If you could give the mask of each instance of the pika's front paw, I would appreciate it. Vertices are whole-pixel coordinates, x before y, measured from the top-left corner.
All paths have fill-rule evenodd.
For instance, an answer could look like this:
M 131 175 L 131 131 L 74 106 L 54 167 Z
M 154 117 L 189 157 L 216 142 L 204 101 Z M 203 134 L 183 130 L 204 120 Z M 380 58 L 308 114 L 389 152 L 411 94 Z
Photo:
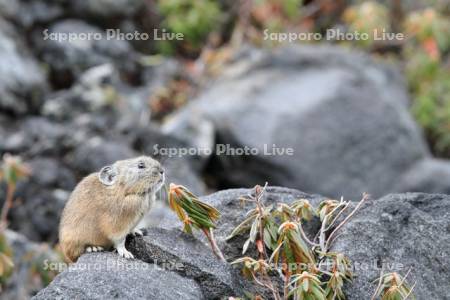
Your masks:
M 119 255 L 120 256 L 124 258 L 131 259 L 135 258 L 134 257 L 132 253 L 125 249 L 127 248 L 124 247 L 119 247 L 118 246 L 117 251 Z
M 138 229 L 134 229 L 131 234 L 134 236 L 143 236 L 144 234 L 142 230 Z
M 104 248 L 99 246 L 90 246 L 86 248 L 86 252 L 100 252 L 104 250 Z

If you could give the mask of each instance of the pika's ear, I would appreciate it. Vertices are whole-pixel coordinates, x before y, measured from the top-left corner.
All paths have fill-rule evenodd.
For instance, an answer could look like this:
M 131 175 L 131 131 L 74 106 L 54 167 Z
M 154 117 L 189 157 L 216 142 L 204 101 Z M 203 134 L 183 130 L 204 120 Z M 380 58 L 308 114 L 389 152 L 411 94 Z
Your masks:
M 106 166 L 102 168 L 98 175 L 99 180 L 102 184 L 107 185 L 109 186 L 114 184 L 117 178 L 117 171 L 115 167 L 111 166 Z

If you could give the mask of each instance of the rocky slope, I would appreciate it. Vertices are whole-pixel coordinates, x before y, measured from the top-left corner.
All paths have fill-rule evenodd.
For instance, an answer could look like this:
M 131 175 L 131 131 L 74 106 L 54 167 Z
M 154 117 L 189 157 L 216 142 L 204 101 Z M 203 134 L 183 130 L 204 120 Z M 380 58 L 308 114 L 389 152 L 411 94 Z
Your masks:
M 241 155 L 213 150 L 214 174 L 225 185 L 253 185 L 256 179 L 334 197 L 357 198 L 363 191 L 379 197 L 391 192 L 417 191 L 436 193 L 450 193 L 450 163 L 433 159 L 428 150 L 422 134 L 409 113 L 409 99 L 401 76 L 393 66 L 385 65 L 362 54 L 324 46 L 292 46 L 269 53 L 265 51 L 243 51 L 241 59 L 235 61 L 217 81 L 164 125 L 166 132 L 191 138 L 185 142 L 197 146 L 187 128 L 199 120 L 212 123 L 217 143 L 240 149 L 254 149 L 255 153 Z M 286 153 L 287 149 L 292 149 L 292 154 Z
M 184 149 L 191 147 L 213 150 L 211 155 L 200 154 L 181 157 L 156 156 L 162 160 L 168 175 L 168 182 L 183 184 L 197 194 L 203 195 L 208 191 L 231 187 L 250 186 L 264 181 L 323 195 L 357 200 L 361 192 L 370 192 L 377 198 L 391 192 L 409 192 L 450 193 L 450 162 L 431 157 L 420 131 L 408 112 L 409 101 L 404 82 L 395 66 L 386 65 L 363 54 L 334 47 L 300 46 L 270 50 L 253 49 L 242 45 L 218 77 L 195 80 L 179 61 L 168 58 L 148 58 L 155 46 L 153 42 L 140 43 L 135 41 L 98 39 L 90 41 L 60 42 L 45 38 L 45 33 L 104 33 L 107 28 L 120 28 L 123 32 L 150 31 L 155 27 L 145 0 L 101 0 L 79 1 L 57 0 L 0 0 L 0 156 L 7 153 L 21 156 L 34 171 L 28 181 L 19 182 L 15 196 L 17 200 L 9 215 L 11 234 L 18 270 L 5 286 L 12 290 L 1 294 L 0 298 L 25 299 L 46 284 L 31 263 L 18 264 L 30 252 L 41 254 L 42 242 L 50 243 L 44 253 L 56 255 L 49 249 L 57 243 L 57 228 L 62 209 L 76 183 L 83 177 L 116 160 L 142 154 L 155 154 L 154 147 Z M 150 97 L 179 77 L 199 88 L 199 95 L 161 124 L 152 117 Z M 242 237 L 225 243 L 224 238 L 238 221 L 242 208 L 234 201 L 244 190 L 227 190 L 205 198 L 223 210 L 224 216 L 220 222 L 219 243 L 230 260 L 239 256 Z M 234 285 L 224 282 L 233 276 L 211 279 L 211 270 L 189 262 L 196 271 L 191 275 L 166 273 L 167 280 L 180 281 L 180 288 L 190 287 L 186 298 L 218 294 L 202 286 L 203 273 L 227 293 L 235 290 Z M 219 144 L 227 144 L 235 148 L 252 147 L 261 152 L 265 145 L 294 149 L 293 155 L 219 155 L 213 149 Z M 172 229 L 179 226 L 172 215 L 166 215 L 165 205 L 159 205 L 145 223 Z M 306 197 L 316 204 L 323 196 L 310 196 L 290 189 L 270 189 L 268 199 L 290 201 L 298 197 Z M 146 238 L 133 245 L 138 249 L 159 249 L 161 254 L 173 249 L 164 248 L 164 242 L 150 247 Z M 107 260 L 100 254 L 82 258 L 88 264 Z M 143 254 L 137 265 L 153 265 L 152 258 Z M 59 278 L 52 286 L 61 285 L 62 292 L 72 288 Z M 78 279 L 83 287 L 84 270 L 70 274 Z M 3 181 L 0 185 L 0 205 L 4 203 L 5 187 Z M 170 231 L 168 240 L 183 239 L 178 232 Z M 83 291 L 73 290 L 69 297 L 84 297 Z M 149 295 L 127 290 L 129 296 L 144 297 Z M 134 274 L 136 280 L 156 272 Z M 185 241 L 188 248 L 197 243 Z M 126 296 L 116 289 L 118 297 Z M 95 276 L 105 273 L 102 268 Z M 106 277 L 105 284 L 114 278 Z
M 144 237 L 130 238 L 127 245 L 136 257 L 136 260 L 125 260 L 112 253 L 84 254 L 72 268 L 62 273 L 46 288 L 37 294 L 33 299 L 62 299 L 87 298 L 104 299 L 130 297 L 138 299 L 164 299 L 176 297 L 180 299 L 217 299 L 228 296 L 242 296 L 243 291 L 255 292 L 251 284 L 245 280 L 227 264 L 222 263 L 215 258 L 201 240 L 183 233 L 177 229 L 150 228 Z M 415 292 L 418 299 L 450 299 L 450 294 L 446 285 L 450 278 L 450 255 L 448 247 L 450 240 L 449 222 L 450 196 L 434 194 L 411 194 L 393 194 L 377 200 L 370 200 L 349 223 L 344 226 L 332 250 L 341 251 L 350 257 L 354 266 L 355 278 L 354 284 L 346 284 L 346 293 L 349 299 L 369 299 L 377 284 L 372 282 L 379 277 L 381 263 L 385 272 L 394 271 L 404 274 L 411 268 L 410 282 L 416 282 Z M 243 220 L 246 210 L 240 207 L 239 197 L 251 193 L 248 189 L 224 190 L 201 199 L 216 206 L 222 213 L 222 217 L 218 224 L 217 238 L 228 260 L 236 258 L 242 246 L 242 240 L 238 237 L 229 241 L 224 239 L 238 223 Z M 324 198 L 317 195 L 310 195 L 291 189 L 270 187 L 265 198 L 266 203 L 283 202 L 287 203 L 299 198 L 306 198 L 315 206 Z M 175 228 L 179 224 L 172 221 L 172 215 L 167 215 L 167 221 Z M 307 231 L 312 236 L 318 228 L 312 225 Z

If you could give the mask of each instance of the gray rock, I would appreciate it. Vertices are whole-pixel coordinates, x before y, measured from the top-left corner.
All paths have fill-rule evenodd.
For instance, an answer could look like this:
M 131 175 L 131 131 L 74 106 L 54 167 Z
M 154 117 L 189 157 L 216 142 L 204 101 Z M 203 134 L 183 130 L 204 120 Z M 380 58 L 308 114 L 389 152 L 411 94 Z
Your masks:
M 60 299 L 83 298 L 145 298 L 160 299 L 162 294 L 154 294 L 158 291 L 177 293 L 180 289 L 178 297 L 182 299 L 199 298 L 212 299 L 233 295 L 241 296 L 243 291 L 254 292 L 254 287 L 239 277 L 235 271 L 215 258 L 203 239 L 187 235 L 175 229 L 181 225 L 173 213 L 165 218 L 161 228 L 148 228 L 144 237 L 130 237 L 127 242 L 127 247 L 138 260 L 124 260 L 111 253 L 84 254 L 77 263 L 78 269 L 69 269 L 61 274 L 45 289 L 37 295 L 37 299 L 56 298 Z M 450 268 L 449 260 L 450 196 L 434 194 L 391 194 L 383 198 L 367 202 L 355 216 L 343 227 L 331 250 L 343 253 L 349 257 L 353 264 L 355 276 L 353 284 L 345 284 L 345 291 L 348 299 L 369 299 L 376 287 L 376 280 L 380 273 L 380 265 L 384 264 L 385 272 L 398 272 L 404 276 L 409 268 L 413 268 L 408 278 L 410 284 L 417 282 L 415 293 L 417 299 L 450 299 L 446 284 L 449 280 Z M 218 192 L 202 198 L 206 202 L 215 206 L 221 211 L 222 215 L 215 233 L 220 247 L 229 261 L 241 256 L 242 235 L 225 242 L 225 238 L 244 217 L 251 204 L 241 206 L 239 197 L 252 193 L 252 189 L 234 189 Z M 268 204 L 279 202 L 289 203 L 297 199 L 306 198 L 315 207 L 326 198 L 316 195 L 309 195 L 295 190 L 278 187 L 268 187 L 264 201 Z M 318 223 L 314 221 L 306 231 L 308 235 L 312 235 L 318 230 Z M 156 275 L 154 271 L 157 267 L 161 268 Z M 180 291 L 192 293 L 186 296 Z
M 188 124 L 199 118 L 204 118 L 213 122 L 216 133 L 216 143 L 241 148 L 246 146 L 256 149 L 257 155 L 218 154 L 211 161 L 215 163 L 210 169 L 223 185 L 252 185 L 256 181 L 292 187 L 329 196 L 359 199 L 364 191 L 376 197 L 396 190 L 396 181 L 415 164 L 430 155 L 423 138 L 408 111 L 408 97 L 403 80 L 395 69 L 374 61 L 362 53 L 350 52 L 336 47 L 302 46 L 277 49 L 273 53 L 252 51 L 229 67 L 211 88 L 172 118 L 165 127 L 182 135 Z M 272 145 L 281 148 L 292 148 L 293 154 L 274 155 Z
M 15 196 L 16 201 L 9 213 L 9 227 L 23 234 L 33 241 L 43 241 L 52 242 L 56 241 L 58 233 L 59 219 L 65 203 L 69 196 L 70 191 L 74 188 L 76 181 L 74 174 L 61 162 L 51 158 L 39 157 L 28 161 L 27 164 L 31 167 L 32 173 L 30 177 L 26 180 L 22 180 L 18 182 Z M 0 203 L 4 203 L 3 193 L 0 197 Z
M 116 87 L 119 83 L 119 74 L 112 64 L 105 64 L 103 65 L 95 66 L 87 70 L 81 74 L 79 79 L 75 85 L 70 89 L 57 92 L 48 97 L 42 109 L 42 114 L 53 119 L 62 120 L 70 120 L 76 118 L 79 114 L 87 112 L 106 112 L 109 108 L 110 114 L 114 114 L 114 107 L 119 97 Z
M 205 194 L 206 190 L 206 186 L 198 174 L 194 171 L 192 166 L 187 162 L 180 159 L 170 159 L 166 160 L 162 160 L 163 165 L 165 169 L 167 177 L 166 181 L 168 184 L 173 183 L 183 185 L 187 187 L 194 193 L 198 195 Z
M 91 67 L 107 63 L 113 63 L 126 73 L 135 71 L 136 55 L 132 48 L 126 41 L 113 39 L 107 40 L 104 32 L 99 28 L 91 25 L 80 20 L 71 19 L 67 19 L 53 24 L 47 32 L 35 32 L 34 39 L 34 43 L 43 61 L 47 63 L 50 67 L 50 78 L 53 84 L 58 87 L 68 87 L 73 84 L 81 73 Z M 68 40 L 59 40 L 57 38 L 65 36 Z M 69 33 L 73 38 L 69 41 Z
M 42 117 L 29 117 L 13 124 L 4 135 L 4 139 L 0 145 L 0 152 L 7 152 L 29 156 L 44 155 L 61 155 L 74 146 L 73 134 L 68 127 L 64 124 L 54 122 Z
M 28 30 L 39 24 L 47 24 L 63 15 L 64 11 L 60 1 L 38 0 L 28 1 L 30 0 L 0 0 L 0 16 L 2 16 L 6 19 L 14 23 L 23 29 Z
M 146 236 L 131 239 L 129 246 L 136 258 L 149 263 L 153 263 L 171 268 L 182 276 L 196 280 L 199 284 L 203 294 L 206 299 L 219 299 L 225 296 L 237 296 L 242 295 L 242 284 L 239 282 L 243 279 L 227 264 L 222 262 L 215 257 L 208 246 L 204 244 L 192 236 L 184 233 L 178 230 L 169 231 L 161 228 L 151 228 L 147 230 Z
M 82 174 L 86 175 L 90 173 L 99 171 L 103 167 L 116 161 L 133 157 L 138 155 L 129 146 L 126 142 L 115 140 L 107 140 L 101 137 L 97 136 L 91 138 L 78 147 L 68 161 L 71 166 Z
M 36 241 L 56 242 L 58 233 L 59 219 L 65 204 L 69 196 L 69 191 L 61 189 L 51 189 L 42 187 L 38 185 L 28 184 L 25 181 L 18 184 L 16 195 L 15 193 L 16 205 L 9 211 L 9 227 L 13 230 L 17 231 L 24 235 L 31 240 Z M 0 202 L 4 202 L 1 198 Z
M 82 256 L 77 262 L 62 273 L 58 275 L 52 283 L 46 288 L 40 291 L 33 299 L 147 299 L 163 300 L 170 299 L 205 299 L 197 283 L 193 280 L 181 277 L 175 273 L 159 268 L 153 264 L 148 264 L 141 261 L 124 259 L 113 253 L 90 253 Z
M 411 267 L 411 272 L 407 280 L 410 285 L 417 282 L 414 292 L 416 299 L 450 299 L 448 284 L 450 280 L 450 251 L 448 246 L 450 242 L 450 196 L 434 194 L 417 194 L 411 193 L 390 195 L 365 205 L 342 229 L 341 233 L 331 250 L 342 252 L 350 258 L 355 270 L 355 276 L 353 284 L 348 284 L 346 288 L 347 299 L 370 299 L 377 285 L 377 279 L 380 274 L 380 265 L 384 263 L 384 273 L 399 272 L 403 277 Z
M 436 191 L 446 194 L 450 194 L 450 163 L 448 160 L 432 159 L 425 159 L 412 166 L 410 170 L 399 180 L 397 190 L 400 192 L 413 192 Z
M 134 130 L 133 146 L 138 152 L 145 153 L 154 157 L 160 160 L 166 170 L 166 182 L 184 185 L 196 194 L 201 195 L 205 193 L 206 187 L 199 175 L 204 164 L 201 157 L 194 155 L 185 156 L 181 157 L 177 156 L 171 157 L 166 154 L 171 149 L 184 149 L 187 147 L 185 142 L 171 135 L 165 134 L 153 126 L 149 126 L 147 127 L 140 127 Z
M 208 245 L 192 236 L 183 233 L 175 228 L 181 224 L 175 219 L 166 219 L 169 225 L 162 225 L 173 229 L 152 228 L 146 229 L 146 236 L 142 237 L 130 238 L 127 243 L 127 247 L 135 256 L 138 260 L 122 260 L 115 254 L 106 253 L 96 254 L 86 254 L 81 257 L 75 266 L 86 264 L 102 268 L 101 271 L 89 269 L 74 271 L 68 270 L 59 275 L 48 288 L 38 294 L 38 299 L 51 298 L 106 298 L 118 292 L 115 286 L 121 287 L 128 284 L 127 276 L 136 277 L 134 264 L 144 264 L 140 260 L 152 263 L 163 269 L 162 273 L 179 274 L 178 280 L 186 280 L 195 284 L 203 295 L 197 298 L 214 299 L 232 295 L 242 296 L 244 291 L 254 292 L 256 287 L 239 276 L 238 271 L 219 261 L 212 253 Z M 203 200 L 217 207 L 223 213 L 216 232 L 216 237 L 228 260 L 232 260 L 240 255 L 242 244 L 238 245 L 236 239 L 227 242 L 223 240 L 242 219 L 250 205 L 244 207 L 240 205 L 239 197 L 251 193 L 252 189 L 236 189 L 219 192 L 203 198 Z M 310 195 L 294 190 L 276 187 L 268 187 L 265 200 L 266 204 L 281 202 L 289 203 L 300 198 L 306 198 L 315 206 L 324 198 L 322 196 Z M 172 285 L 171 289 L 181 286 L 173 282 L 166 283 L 163 279 L 146 275 L 144 280 L 140 278 L 135 283 L 153 287 L 158 290 L 163 290 Z M 129 274 L 114 269 L 104 272 L 104 265 L 110 266 L 112 260 L 113 267 L 115 262 L 123 262 L 123 270 L 131 270 Z M 121 289 L 117 297 L 122 298 L 133 297 L 132 293 L 141 292 L 139 287 L 130 289 Z M 96 286 L 101 286 L 101 294 L 93 294 L 98 292 Z M 225 247 L 225 243 L 229 243 L 230 251 Z M 261 295 L 266 292 L 258 290 Z
M 54 187 L 66 190 L 71 190 L 75 187 L 76 183 L 76 179 L 73 173 L 63 164 L 59 161 L 53 158 L 39 157 L 27 161 L 27 163 L 31 169 L 31 176 L 28 185 L 31 184 L 36 185 L 40 187 L 44 187 L 49 188 Z
M 0 18 L 0 78 L 3 78 L 0 82 L 0 111 L 16 114 L 24 114 L 28 112 L 37 112 L 43 101 L 43 95 L 46 89 L 46 84 L 44 75 L 36 61 L 26 49 L 22 40 L 12 26 Z
M 132 133 L 141 127 L 154 126 L 151 123 L 151 114 L 148 102 L 149 97 L 152 91 L 161 84 L 168 81 L 169 75 L 162 72 L 165 71 L 172 74 L 170 70 L 170 65 L 162 63 L 161 65 L 153 68 L 147 68 L 144 70 L 153 69 L 153 78 L 144 81 L 143 85 L 138 87 L 130 85 L 124 81 L 117 67 L 111 63 L 107 63 L 89 68 L 80 75 L 78 79 L 70 89 L 59 91 L 48 96 L 42 110 L 42 114 L 50 118 L 62 121 L 71 120 L 75 120 L 83 114 L 82 119 L 88 119 L 89 123 L 96 123 L 98 119 L 103 120 L 107 120 L 108 124 L 103 131 L 111 131 L 112 127 L 121 133 L 127 134 Z
M 209 120 L 200 118 L 191 118 L 187 122 L 182 124 L 169 122 L 162 127 L 162 131 L 173 136 L 186 143 L 186 149 L 195 149 L 198 157 L 198 168 L 203 168 L 214 151 L 215 145 L 215 129 L 213 124 Z M 177 128 L 172 128 L 171 125 L 173 125 Z
M 82 72 L 79 77 L 69 89 L 61 90 L 51 94 L 47 97 L 41 113 L 52 120 L 65 121 L 76 121 L 85 131 L 85 127 L 99 131 L 111 132 L 111 128 L 120 133 L 135 135 L 135 132 L 147 127 L 155 127 L 151 122 L 151 113 L 148 101 L 150 94 L 157 88 L 167 83 L 171 77 L 176 72 L 171 65 L 169 60 L 162 60 L 160 65 L 149 67 L 145 67 L 143 71 L 151 73 L 153 77 L 143 79 L 142 86 L 133 86 L 124 80 L 121 71 L 116 65 L 109 63 L 94 66 Z
M 144 0 L 91 0 L 93 1 L 71 2 L 71 8 L 73 12 L 83 18 L 96 18 L 102 21 L 115 18 L 119 18 L 132 17 L 144 8 L 145 2 Z
M 53 271 L 45 269 L 45 263 L 49 264 L 55 262 L 59 262 L 58 254 L 47 245 L 30 242 L 27 238 L 20 234 L 10 230 L 6 230 L 5 233 L 6 240 L 13 252 L 14 270 L 12 274 L 6 281 L 2 291 L 1 299 L 8 299 L 23 300 L 28 299 L 48 284 L 45 280 L 51 280 L 53 275 L 55 275 Z M 36 271 L 38 274 L 31 274 Z M 48 279 L 44 277 L 49 275 Z

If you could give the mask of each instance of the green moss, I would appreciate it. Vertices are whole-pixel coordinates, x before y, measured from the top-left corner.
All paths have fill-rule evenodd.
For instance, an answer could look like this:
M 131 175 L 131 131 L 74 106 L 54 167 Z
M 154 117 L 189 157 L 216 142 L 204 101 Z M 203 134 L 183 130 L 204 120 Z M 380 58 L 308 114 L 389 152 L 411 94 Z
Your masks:
M 182 33 L 184 37 L 184 41 L 174 41 L 161 43 L 163 53 L 172 53 L 174 48 L 179 42 L 186 48 L 193 50 L 198 50 L 206 39 L 209 33 L 218 28 L 222 15 L 219 5 L 216 1 L 206 0 L 165 0 L 163 1 L 158 1 L 158 7 L 164 19 L 162 25 L 174 33 Z

